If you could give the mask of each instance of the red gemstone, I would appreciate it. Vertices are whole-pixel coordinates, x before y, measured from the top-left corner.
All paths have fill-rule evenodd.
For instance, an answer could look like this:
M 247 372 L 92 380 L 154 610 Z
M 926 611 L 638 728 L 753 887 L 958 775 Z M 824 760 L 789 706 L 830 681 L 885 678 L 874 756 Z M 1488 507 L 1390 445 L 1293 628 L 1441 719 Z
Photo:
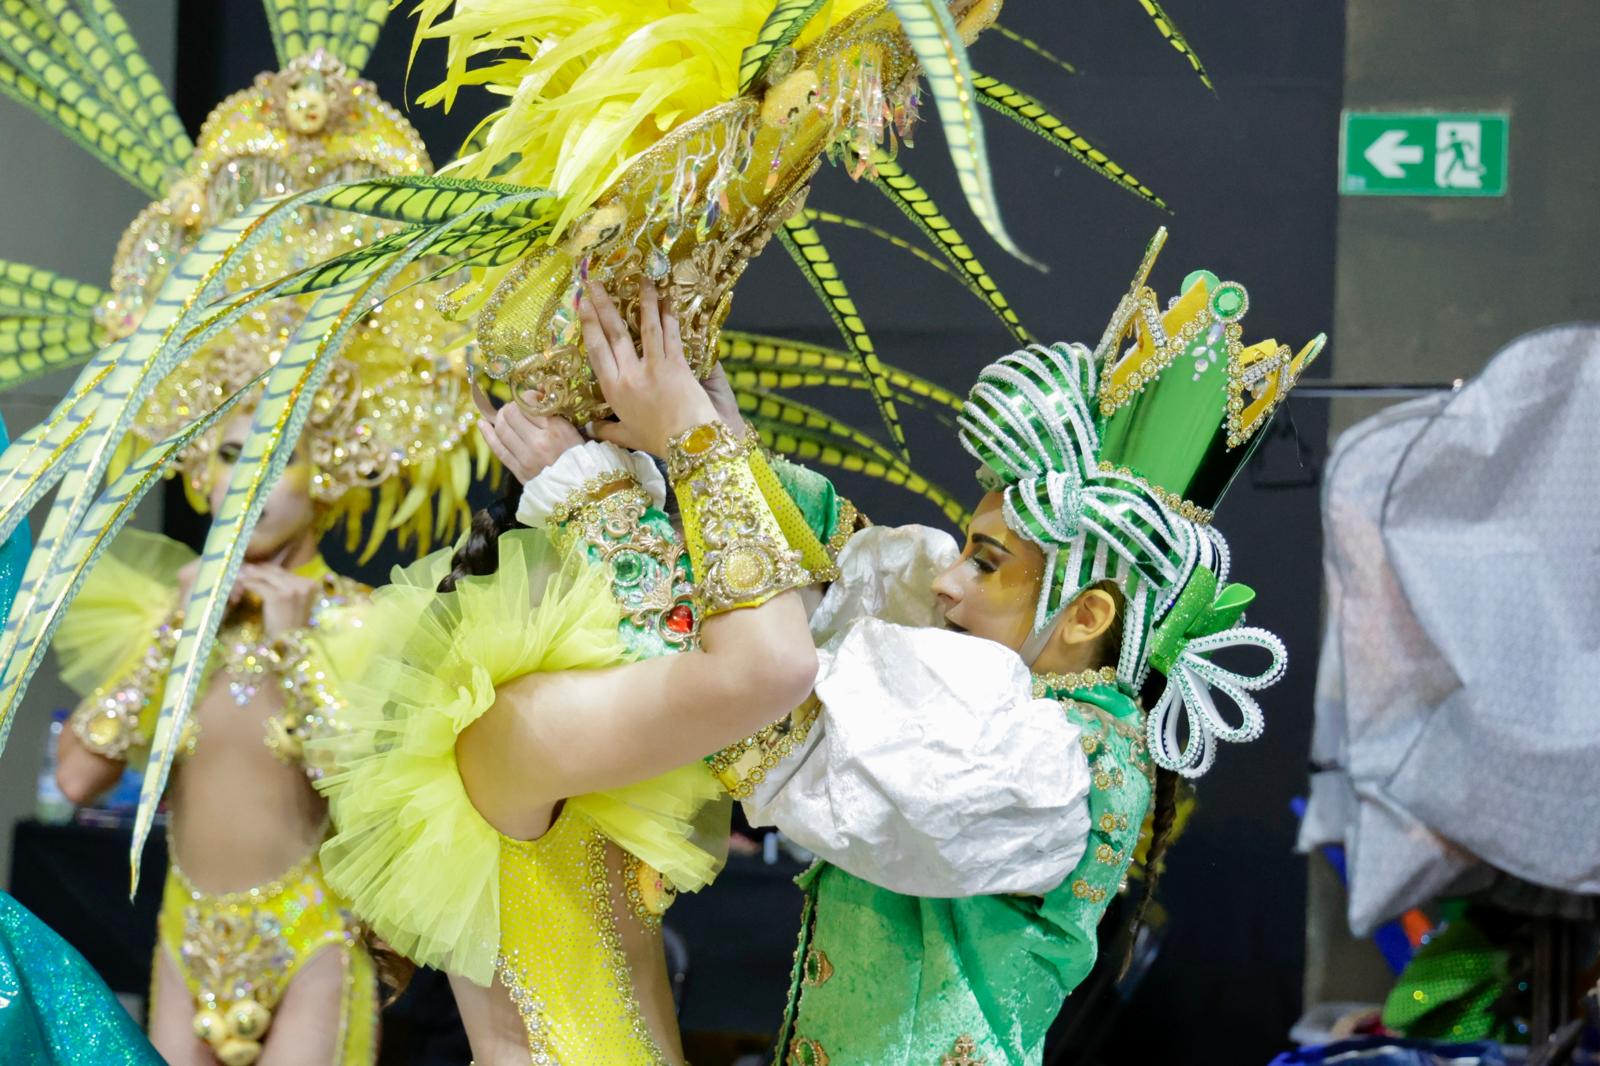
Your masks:
M 666 627 L 675 633 L 686 634 L 692 632 L 694 628 L 694 618 L 691 610 L 686 604 L 678 604 L 667 613 L 665 621 Z

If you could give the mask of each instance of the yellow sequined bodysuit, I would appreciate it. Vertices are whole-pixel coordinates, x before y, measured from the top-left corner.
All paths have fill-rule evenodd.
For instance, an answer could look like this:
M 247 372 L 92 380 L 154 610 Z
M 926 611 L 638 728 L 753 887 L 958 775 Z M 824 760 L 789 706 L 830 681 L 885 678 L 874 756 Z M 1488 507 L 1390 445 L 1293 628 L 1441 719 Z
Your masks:
M 674 895 L 657 872 L 611 842 L 581 810 L 567 810 L 538 841 L 502 840 L 500 872 L 502 910 L 501 947 L 496 970 L 521 1015 L 533 1060 L 567 1063 L 663 1063 L 667 1061 L 651 1036 L 634 997 L 628 962 L 622 947 L 623 922 L 650 936 L 660 936 L 661 917 Z
M 158 952 L 165 952 L 194 1000 L 194 1030 L 224 1064 L 247 1064 L 259 1057 L 276 1009 L 293 977 L 323 949 L 340 951 L 343 977 L 337 1063 L 353 1066 L 375 1062 L 378 1036 L 376 977 L 358 919 L 327 884 L 314 851 L 267 883 L 225 894 L 203 892 L 184 874 L 174 845 L 158 921 Z M 147 753 L 180 625 L 174 612 L 177 571 L 194 557 L 182 544 L 151 534 L 128 530 L 97 565 L 58 634 L 56 645 L 65 681 L 86 696 L 68 723 L 85 748 L 110 759 L 139 763 Z M 223 684 L 242 709 L 263 685 L 279 687 L 283 704 L 266 717 L 261 742 L 280 760 L 316 779 L 326 770 L 307 742 L 338 731 L 340 700 L 331 663 L 358 660 L 364 655 L 364 637 L 351 612 L 365 610 L 366 587 L 331 573 L 319 556 L 295 573 L 323 582 L 308 629 L 269 642 L 250 618 L 223 626 L 201 692 Z M 180 753 L 189 758 L 206 742 L 204 731 L 191 717 Z M 159 981 L 152 979 L 152 1018 Z
M 406 957 L 484 986 L 502 985 L 522 1019 L 531 1061 L 576 1066 L 633 1066 L 671 1062 L 652 1037 L 636 999 L 630 959 L 661 958 L 660 918 L 677 890 L 697 890 L 715 876 L 726 840 L 727 803 L 710 771 L 698 761 L 642 783 L 566 800 L 548 831 L 534 841 L 515 841 L 499 834 L 474 808 L 456 768 L 456 738 L 494 703 L 496 685 L 531 672 L 606 667 L 632 657 L 617 633 L 621 613 L 606 567 L 563 565 L 561 554 L 541 531 L 521 530 L 501 536 L 496 574 L 463 580 L 450 594 L 434 592 L 450 564 L 449 553 L 438 553 L 401 572 L 375 594 L 369 622 L 377 652 L 345 710 L 347 730 L 323 743 L 337 768 L 317 785 L 329 796 L 336 832 L 321 852 L 327 877 L 382 939 Z
M 196 1007 L 195 1034 L 212 1045 L 226 1063 L 229 1047 L 244 1055 L 265 1036 L 273 1012 L 296 974 L 324 948 L 341 948 L 342 990 L 335 1063 L 350 1064 L 374 1062 L 378 1039 L 375 965 L 361 942 L 360 924 L 342 901 L 327 885 L 314 852 L 273 882 L 239 892 L 216 894 L 202 892 L 185 877 L 173 850 L 158 921 L 158 944 L 177 965 Z M 152 979 L 149 1014 L 156 1017 L 159 981 Z

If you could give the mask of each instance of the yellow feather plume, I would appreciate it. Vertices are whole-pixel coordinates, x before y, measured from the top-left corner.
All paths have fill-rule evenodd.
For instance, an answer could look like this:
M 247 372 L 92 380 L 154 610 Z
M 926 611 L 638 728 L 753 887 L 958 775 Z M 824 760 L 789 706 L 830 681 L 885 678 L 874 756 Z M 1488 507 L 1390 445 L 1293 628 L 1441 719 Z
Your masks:
M 619 177 L 629 162 L 684 122 L 738 96 L 740 57 L 772 11 L 772 0 L 605 0 L 580 4 L 521 0 L 456 0 L 452 17 L 440 19 L 450 6 L 447 0 L 425 0 L 419 9 L 419 38 L 444 38 L 448 48 L 446 79 L 419 99 L 448 108 L 459 89 L 473 84 L 510 98 L 507 105 L 490 118 L 484 143 L 446 169 L 467 177 L 492 177 L 551 190 L 563 201 L 552 233 L 557 237 Z M 873 0 L 836 0 L 807 27 L 797 44 L 804 45 L 838 21 L 869 5 Z M 472 67 L 473 60 L 491 56 L 493 65 Z

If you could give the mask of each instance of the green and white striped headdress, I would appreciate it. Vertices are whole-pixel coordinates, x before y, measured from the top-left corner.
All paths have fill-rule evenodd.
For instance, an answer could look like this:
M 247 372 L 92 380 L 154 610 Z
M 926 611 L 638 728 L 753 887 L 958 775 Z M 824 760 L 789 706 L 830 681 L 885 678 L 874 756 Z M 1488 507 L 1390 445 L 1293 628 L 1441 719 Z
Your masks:
M 1282 673 L 1286 656 L 1281 641 L 1266 631 L 1236 625 L 1253 592 L 1226 583 L 1230 555 L 1225 539 L 1213 528 L 1184 515 L 1169 494 L 1129 470 L 1104 461 L 1095 395 L 1100 374 L 1095 356 L 1083 345 L 1058 343 L 1047 347 L 1034 345 L 1001 358 L 983 370 L 958 419 L 960 443 L 983 464 L 978 477 L 988 490 L 1002 492 L 1006 526 L 1041 547 L 1047 564 L 1034 619 L 1034 639 L 1023 655 L 1032 659 L 1064 608 L 1087 586 L 1110 578 L 1123 590 L 1127 604 L 1117 670 L 1118 684 L 1137 693 L 1154 665 L 1168 677 L 1168 686 L 1147 723 L 1150 748 L 1159 764 L 1190 777 L 1209 769 L 1218 740 L 1249 741 L 1262 731 L 1261 711 L 1249 691 L 1271 685 Z M 1245 643 L 1270 651 L 1272 663 L 1259 675 L 1241 675 L 1215 665 L 1208 655 L 1221 647 Z M 1241 723 L 1223 720 L 1210 689 L 1219 688 L 1240 708 Z

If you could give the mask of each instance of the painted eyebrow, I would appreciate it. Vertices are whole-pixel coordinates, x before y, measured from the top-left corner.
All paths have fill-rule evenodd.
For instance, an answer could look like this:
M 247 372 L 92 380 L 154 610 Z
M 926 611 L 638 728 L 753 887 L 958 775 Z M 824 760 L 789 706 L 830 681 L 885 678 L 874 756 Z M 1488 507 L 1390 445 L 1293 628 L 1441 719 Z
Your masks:
M 991 546 L 996 549 L 1008 555 L 1014 554 L 1000 541 L 990 536 L 980 533 L 972 535 L 971 539 L 975 542 Z

